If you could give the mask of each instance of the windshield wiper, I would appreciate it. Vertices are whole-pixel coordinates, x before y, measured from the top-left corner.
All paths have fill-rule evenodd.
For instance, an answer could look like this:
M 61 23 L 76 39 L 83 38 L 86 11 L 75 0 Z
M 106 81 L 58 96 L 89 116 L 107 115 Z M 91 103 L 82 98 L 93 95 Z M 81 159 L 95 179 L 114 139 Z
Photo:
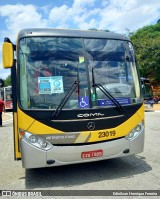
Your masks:
M 76 87 L 79 86 L 79 80 L 76 80 L 72 85 L 68 92 L 64 97 L 60 103 L 55 111 L 52 115 L 53 117 L 57 117 L 67 102 L 70 97 L 75 90 L 76 92 Z
M 103 86 L 100 84 L 95 84 L 95 87 L 97 87 L 111 100 L 121 112 L 124 112 L 124 109 L 118 101 L 111 95 L 109 91 L 107 91 L 107 89 Z
M 92 66 L 92 82 L 93 86 L 92 84 L 93 89 L 92 100 L 92 101 L 96 101 L 97 99 L 97 95 L 95 83 L 94 70 Z
M 94 72 L 92 67 L 92 79 L 93 83 L 92 81 L 93 85 L 92 86 L 94 89 L 95 95 L 96 93 L 96 89 L 95 88 L 97 87 L 111 100 L 121 112 L 124 112 L 124 109 L 121 105 L 110 93 L 105 87 L 100 84 L 96 84 L 95 81 Z
M 60 103 L 53 114 L 52 115 L 53 117 L 57 117 L 67 102 L 70 97 L 74 91 L 76 92 L 79 97 L 79 81 L 80 83 L 79 78 L 79 71 L 78 69 L 77 76 L 77 80 L 75 80 L 71 87 Z

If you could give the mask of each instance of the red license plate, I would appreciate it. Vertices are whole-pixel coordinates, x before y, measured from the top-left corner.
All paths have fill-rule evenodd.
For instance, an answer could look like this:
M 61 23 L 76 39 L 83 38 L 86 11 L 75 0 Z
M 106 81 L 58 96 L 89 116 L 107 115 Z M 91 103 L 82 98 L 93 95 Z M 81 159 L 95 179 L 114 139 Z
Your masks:
M 103 150 L 93 150 L 95 151 L 90 151 L 82 152 L 81 155 L 82 160 L 83 159 L 88 158 L 99 157 L 103 156 Z

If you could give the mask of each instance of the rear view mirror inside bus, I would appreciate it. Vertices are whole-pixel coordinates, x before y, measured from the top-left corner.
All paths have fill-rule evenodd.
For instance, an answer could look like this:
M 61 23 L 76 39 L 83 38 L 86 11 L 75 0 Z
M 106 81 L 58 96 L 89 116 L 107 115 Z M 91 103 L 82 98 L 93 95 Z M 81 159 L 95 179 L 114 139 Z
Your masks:
M 2 53 L 3 67 L 6 68 L 11 68 L 13 66 L 14 60 L 14 51 L 13 44 L 8 42 L 4 42 L 3 45 L 2 49 Z

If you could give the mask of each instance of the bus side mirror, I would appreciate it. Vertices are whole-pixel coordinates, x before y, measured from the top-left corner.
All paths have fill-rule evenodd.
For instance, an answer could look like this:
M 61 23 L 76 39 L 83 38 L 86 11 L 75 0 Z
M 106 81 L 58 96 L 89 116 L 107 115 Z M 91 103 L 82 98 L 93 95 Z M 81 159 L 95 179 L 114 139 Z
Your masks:
M 6 68 L 11 68 L 13 66 L 14 60 L 14 48 L 13 44 L 8 42 L 4 42 L 2 48 L 2 57 L 3 67 Z

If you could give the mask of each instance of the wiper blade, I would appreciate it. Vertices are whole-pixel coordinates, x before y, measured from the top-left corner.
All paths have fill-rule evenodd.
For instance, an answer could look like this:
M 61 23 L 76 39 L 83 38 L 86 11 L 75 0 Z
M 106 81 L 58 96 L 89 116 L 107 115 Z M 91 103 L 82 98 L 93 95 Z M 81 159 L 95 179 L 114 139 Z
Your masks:
M 103 86 L 100 84 L 96 84 L 95 82 L 94 69 L 92 66 L 92 85 L 93 83 L 92 87 L 94 88 L 94 92 L 95 96 L 97 95 L 96 91 L 96 87 L 97 87 L 111 100 L 121 112 L 124 112 L 124 109 L 118 101 L 111 95 L 109 91 L 107 91 L 107 89 Z
M 68 92 L 64 97 L 53 114 L 52 115 L 53 117 L 57 117 L 67 102 L 70 97 L 75 90 L 77 93 L 76 89 L 78 85 L 79 87 L 79 79 L 75 81 L 72 85 Z
M 93 86 L 92 84 L 93 89 L 93 93 L 91 97 L 92 97 L 92 101 L 96 101 L 97 97 L 97 95 L 95 83 L 94 70 L 92 66 L 92 82 Z
M 108 98 L 112 101 L 121 112 L 124 112 L 124 109 L 118 101 L 111 95 L 109 91 L 107 91 L 107 89 L 103 86 L 100 84 L 94 84 L 94 86 L 99 88 Z

